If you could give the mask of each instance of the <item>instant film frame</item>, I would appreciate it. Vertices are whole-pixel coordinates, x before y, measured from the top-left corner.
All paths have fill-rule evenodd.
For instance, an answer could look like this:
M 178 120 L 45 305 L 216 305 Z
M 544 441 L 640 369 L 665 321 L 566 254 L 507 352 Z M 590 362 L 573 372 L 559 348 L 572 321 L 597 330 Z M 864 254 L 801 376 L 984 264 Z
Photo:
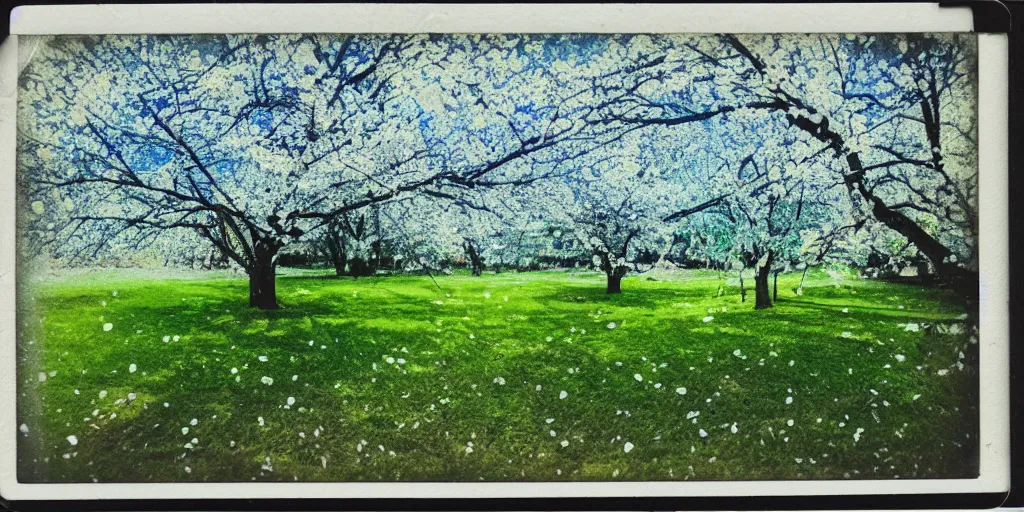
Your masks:
M 14 414 L 16 397 L 15 318 L 15 122 L 19 35 L 110 34 L 323 33 L 588 33 L 701 33 L 972 32 L 971 10 L 926 4 L 828 5 L 546 5 L 526 6 L 504 5 L 186 5 L 20 7 L 11 13 L 11 36 L 0 49 L 2 116 L 0 120 L 0 155 L 5 167 L 0 187 L 6 207 L 0 210 L 3 256 L 0 260 L 0 363 L 0 402 L 6 412 L 0 416 L 0 495 L 10 501 L 57 500 L 247 499 L 302 498 L 556 498 L 785 496 L 789 495 L 999 493 L 1009 490 L 1009 297 L 1007 149 L 1007 36 L 1000 34 L 978 34 L 979 205 L 980 283 L 980 389 L 980 475 L 978 479 L 807 481 L 431 483 L 278 483 L 28 484 L 17 481 L 15 445 L 18 427 Z

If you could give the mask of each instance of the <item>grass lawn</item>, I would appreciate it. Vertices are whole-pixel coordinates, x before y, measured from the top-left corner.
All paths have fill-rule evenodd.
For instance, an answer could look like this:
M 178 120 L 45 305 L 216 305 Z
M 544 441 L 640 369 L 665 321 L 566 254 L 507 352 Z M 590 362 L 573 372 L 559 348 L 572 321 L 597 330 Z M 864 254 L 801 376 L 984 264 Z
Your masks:
M 189 279 L 111 272 L 48 280 L 24 289 L 20 340 L 19 477 L 22 481 L 101 482 L 215 481 L 360 481 L 647 480 L 974 477 L 977 457 L 976 370 L 957 363 L 970 346 L 972 328 L 962 329 L 962 305 L 941 290 L 851 278 L 839 281 L 812 270 L 802 297 L 793 292 L 800 275 L 782 275 L 775 309 L 754 311 L 752 289 L 745 304 L 733 284 L 719 297 L 717 273 L 683 272 L 664 279 L 625 278 L 622 295 L 606 296 L 602 275 L 552 272 L 437 276 L 437 284 L 423 276 L 335 279 L 304 275 L 278 277 L 281 310 L 266 312 L 247 308 L 247 281 L 218 274 Z

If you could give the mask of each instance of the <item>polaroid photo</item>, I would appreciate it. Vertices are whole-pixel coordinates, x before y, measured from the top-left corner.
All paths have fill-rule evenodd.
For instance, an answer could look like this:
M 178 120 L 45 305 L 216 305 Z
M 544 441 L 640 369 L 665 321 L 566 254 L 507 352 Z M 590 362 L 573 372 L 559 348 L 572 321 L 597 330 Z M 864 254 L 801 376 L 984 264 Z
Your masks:
M 975 32 L 970 9 L 892 3 L 812 5 L 117 5 L 19 7 L 11 13 L 11 35 L 2 46 L 0 329 L 0 495 L 12 503 L 127 500 L 625 498 L 773 496 L 991 494 L 1009 491 L 1007 35 Z

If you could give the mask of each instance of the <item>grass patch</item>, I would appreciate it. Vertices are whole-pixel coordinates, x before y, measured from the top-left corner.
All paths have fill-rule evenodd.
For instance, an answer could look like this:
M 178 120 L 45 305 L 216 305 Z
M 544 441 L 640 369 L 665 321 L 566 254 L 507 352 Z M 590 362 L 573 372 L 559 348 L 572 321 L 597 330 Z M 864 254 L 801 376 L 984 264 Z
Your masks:
M 22 289 L 18 418 L 29 430 L 19 436 L 19 480 L 61 482 L 266 481 L 445 481 L 952 478 L 977 476 L 977 371 L 961 364 L 961 353 L 976 349 L 969 328 L 961 328 L 962 305 L 941 290 L 855 279 L 839 281 L 813 271 L 801 297 L 792 292 L 800 275 L 781 275 L 777 307 L 759 312 L 740 300 L 736 285 L 719 297 L 716 273 L 704 272 L 623 280 L 623 295 L 605 295 L 603 275 L 551 272 L 437 276 L 438 287 L 427 276 L 328 279 L 302 272 L 278 278 L 280 311 L 258 311 L 246 307 L 247 282 L 222 274 L 187 279 L 116 275 L 53 279 Z

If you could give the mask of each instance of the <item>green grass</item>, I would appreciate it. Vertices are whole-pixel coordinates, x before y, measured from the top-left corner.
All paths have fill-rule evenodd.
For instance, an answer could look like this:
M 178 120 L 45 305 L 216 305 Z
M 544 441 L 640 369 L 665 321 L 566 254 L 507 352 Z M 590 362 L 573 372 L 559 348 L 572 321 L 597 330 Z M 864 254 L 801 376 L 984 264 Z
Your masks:
M 976 371 L 958 366 L 961 351 L 970 353 L 969 333 L 951 334 L 934 326 L 955 324 L 964 310 L 941 290 L 848 278 L 840 282 L 812 271 L 802 297 L 792 292 L 800 275 L 781 276 L 777 307 L 756 312 L 732 284 L 718 297 L 719 278 L 712 272 L 682 273 L 663 280 L 627 277 L 620 296 L 605 295 L 602 275 L 552 272 L 474 276 L 437 276 L 438 288 L 427 276 L 327 279 L 303 274 L 278 278 L 280 310 L 267 312 L 246 308 L 247 282 L 219 274 L 189 280 L 109 272 L 46 281 L 23 290 L 19 418 L 30 430 L 18 438 L 21 481 L 462 481 L 919 478 L 975 476 L 977 455 Z M 921 324 L 920 331 L 907 331 L 905 323 Z

